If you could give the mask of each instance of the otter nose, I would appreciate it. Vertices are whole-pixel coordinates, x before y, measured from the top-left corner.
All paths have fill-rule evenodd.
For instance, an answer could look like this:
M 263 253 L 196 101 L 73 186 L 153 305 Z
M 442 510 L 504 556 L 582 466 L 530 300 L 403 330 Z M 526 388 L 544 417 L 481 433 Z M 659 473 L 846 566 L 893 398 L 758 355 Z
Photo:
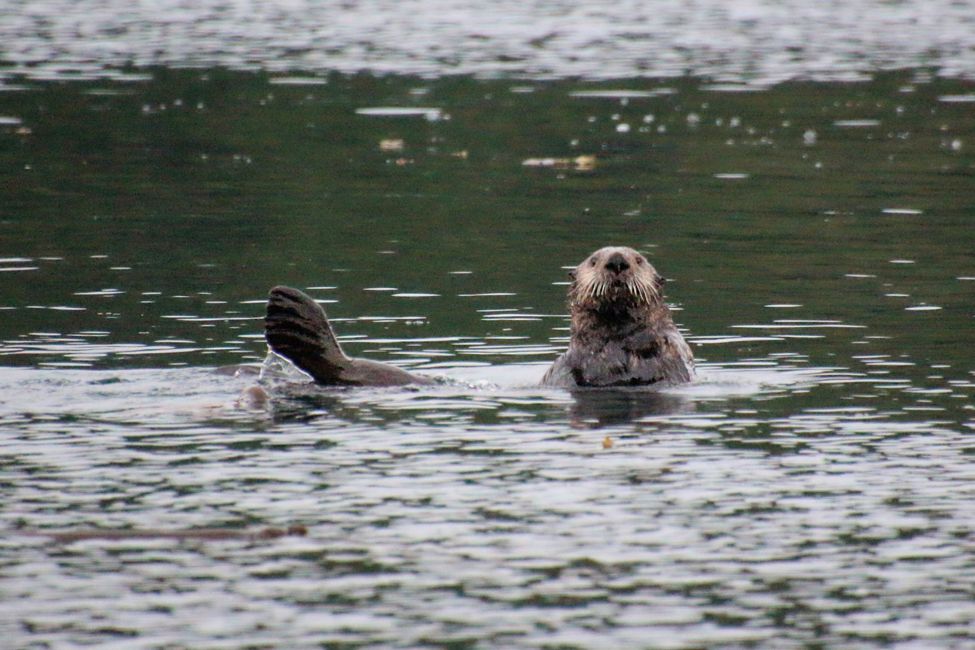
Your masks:
M 618 274 L 629 268 L 629 264 L 621 253 L 614 253 L 605 264 L 606 269 Z

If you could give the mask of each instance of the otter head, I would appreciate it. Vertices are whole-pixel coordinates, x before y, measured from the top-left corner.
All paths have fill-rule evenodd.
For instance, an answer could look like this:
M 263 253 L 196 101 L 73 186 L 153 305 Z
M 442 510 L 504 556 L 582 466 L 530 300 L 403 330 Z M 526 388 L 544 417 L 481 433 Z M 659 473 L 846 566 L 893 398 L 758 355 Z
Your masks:
M 654 268 L 639 252 L 627 247 L 604 247 L 594 252 L 570 273 L 572 280 L 568 293 L 570 309 L 574 311 L 619 312 L 635 307 L 650 306 L 662 302 L 663 279 Z

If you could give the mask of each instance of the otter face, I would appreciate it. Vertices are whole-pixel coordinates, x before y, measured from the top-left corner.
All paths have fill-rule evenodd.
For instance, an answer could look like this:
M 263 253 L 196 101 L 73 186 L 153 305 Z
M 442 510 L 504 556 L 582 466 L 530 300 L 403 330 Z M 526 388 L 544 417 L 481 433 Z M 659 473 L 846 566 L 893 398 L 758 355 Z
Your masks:
M 570 273 L 573 280 L 569 290 L 570 307 L 582 309 L 603 310 L 630 306 L 649 305 L 660 302 L 663 280 L 652 266 L 640 253 L 629 247 L 604 247 L 594 252 Z

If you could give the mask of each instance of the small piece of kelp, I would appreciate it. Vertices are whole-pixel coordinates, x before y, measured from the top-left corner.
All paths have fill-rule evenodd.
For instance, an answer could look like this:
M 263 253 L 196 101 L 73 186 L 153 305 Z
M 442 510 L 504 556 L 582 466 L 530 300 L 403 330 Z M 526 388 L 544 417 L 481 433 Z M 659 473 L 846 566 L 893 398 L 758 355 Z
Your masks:
M 522 165 L 526 167 L 565 169 L 580 171 L 592 171 L 596 165 L 596 157 L 592 155 L 582 155 L 572 158 L 559 158 L 555 157 L 537 158 L 530 158 L 523 160 Z
M 105 540 L 152 539 L 201 540 L 211 541 L 240 539 L 245 540 L 260 540 L 273 539 L 285 536 L 304 536 L 308 532 L 304 525 L 292 525 L 285 529 L 270 527 L 255 531 L 219 528 L 179 529 L 172 530 L 162 529 L 87 529 L 52 531 L 33 530 L 20 532 L 27 535 L 47 537 L 56 542 L 63 543 L 100 539 Z

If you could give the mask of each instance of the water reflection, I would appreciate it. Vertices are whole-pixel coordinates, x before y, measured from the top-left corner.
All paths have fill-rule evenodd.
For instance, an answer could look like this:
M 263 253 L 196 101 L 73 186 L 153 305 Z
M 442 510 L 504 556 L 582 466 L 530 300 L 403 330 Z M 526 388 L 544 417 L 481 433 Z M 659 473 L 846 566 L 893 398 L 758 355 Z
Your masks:
M 668 415 L 693 411 L 693 401 L 678 393 L 658 391 L 617 389 L 613 390 L 577 390 L 572 392 L 573 402 L 570 411 L 570 416 L 574 426 L 587 427 L 596 429 L 616 425 L 629 425 L 649 416 Z
M 169 528 L 307 526 L 308 537 L 254 545 L 244 541 L 88 540 L 52 554 L 32 538 L 3 537 L 7 589 L 26 598 L 43 595 L 43 612 L 15 606 L 10 615 L 30 623 L 32 639 L 97 639 L 105 632 L 76 626 L 61 630 L 41 624 L 48 616 L 75 619 L 79 601 L 100 609 L 112 574 L 125 578 L 114 589 L 133 592 L 115 626 L 164 636 L 172 617 L 184 622 L 180 638 L 205 638 L 213 631 L 198 622 L 200 611 L 216 618 L 271 607 L 290 618 L 286 639 L 391 639 L 375 623 L 391 616 L 417 640 L 424 626 L 449 629 L 447 619 L 414 601 L 450 602 L 451 619 L 486 639 L 505 634 L 495 623 L 483 623 L 485 607 L 526 633 L 554 614 L 564 618 L 559 629 L 577 630 L 574 616 L 605 608 L 611 620 L 595 628 L 618 643 L 638 637 L 653 611 L 683 645 L 767 638 L 795 629 L 775 619 L 783 606 L 842 623 L 848 606 L 909 615 L 917 609 L 915 562 L 925 562 L 924 584 L 949 588 L 970 571 L 962 547 L 968 502 L 951 496 L 971 474 L 960 452 L 966 435 L 938 414 L 898 410 L 894 402 L 841 404 L 866 389 L 883 390 L 886 380 L 836 368 L 795 368 L 757 361 L 734 367 L 702 366 L 700 382 L 670 394 L 633 391 L 549 391 L 530 387 L 544 369 L 537 364 L 444 368 L 456 381 L 424 390 L 329 390 L 291 384 L 265 413 L 234 409 L 234 397 L 255 378 L 222 376 L 200 369 L 93 371 L 6 369 L 0 374 L 0 391 L 19 405 L 1 410 L 8 474 L 23 477 L 10 499 L 20 505 L 19 525 L 31 528 Z M 359 611 L 338 630 L 295 616 L 311 603 L 327 611 Z M 954 634 L 968 623 L 943 618 L 913 622 L 932 635 Z M 850 640 L 870 630 L 858 625 L 831 631 L 830 638 Z M 261 633 L 246 615 L 229 635 Z M 953 599 L 931 596 L 924 607 L 952 606 Z M 942 405 L 952 397 L 938 393 L 922 398 Z M 165 603 L 168 615 L 157 621 L 149 614 Z M 161 590 L 155 567 L 166 572 L 169 586 Z M 166 596 L 174 589 L 187 596 L 185 604 Z M 754 630 L 740 628 L 734 620 L 759 622 Z M 809 577 L 812 565 L 830 577 Z M 897 391 L 918 388 L 904 381 Z
M 26 11 L 11 10 L 11 18 L 0 27 L 0 58 L 38 80 L 63 82 L 104 79 L 133 85 L 145 81 L 146 75 L 125 66 L 220 67 L 249 70 L 257 66 L 272 73 L 275 87 L 306 89 L 328 84 L 315 73 L 322 70 L 406 74 L 430 77 L 459 74 L 541 79 L 554 77 L 618 79 L 638 75 L 667 78 L 690 74 L 712 80 L 711 90 L 730 93 L 757 92 L 789 79 L 800 78 L 852 82 L 865 81 L 874 70 L 926 65 L 943 74 L 958 76 L 973 69 L 970 7 L 950 0 L 928 0 L 922 7 L 880 4 L 854 0 L 837 9 L 788 0 L 773 7 L 708 0 L 691 6 L 592 3 L 555 13 L 545 3 L 529 3 L 513 9 L 436 0 L 417 6 L 384 1 L 366 7 L 355 5 L 333 7 L 303 0 L 244 12 L 225 11 L 219 3 L 206 2 L 161 16 L 158 9 L 111 2 L 83 8 L 64 2 L 44 2 Z M 583 96 L 642 97 L 638 92 L 590 94 Z

